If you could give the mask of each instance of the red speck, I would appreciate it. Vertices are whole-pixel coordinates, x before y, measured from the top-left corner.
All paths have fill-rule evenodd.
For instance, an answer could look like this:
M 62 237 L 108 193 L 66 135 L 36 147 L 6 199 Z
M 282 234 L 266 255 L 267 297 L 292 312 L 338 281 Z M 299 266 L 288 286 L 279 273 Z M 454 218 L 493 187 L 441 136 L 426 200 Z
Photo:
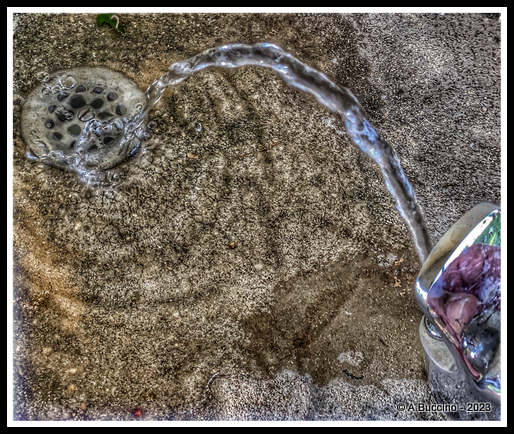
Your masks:
M 132 411 L 133 416 L 137 417 L 135 418 L 139 418 L 141 417 L 143 412 L 141 411 L 143 410 L 137 407 Z

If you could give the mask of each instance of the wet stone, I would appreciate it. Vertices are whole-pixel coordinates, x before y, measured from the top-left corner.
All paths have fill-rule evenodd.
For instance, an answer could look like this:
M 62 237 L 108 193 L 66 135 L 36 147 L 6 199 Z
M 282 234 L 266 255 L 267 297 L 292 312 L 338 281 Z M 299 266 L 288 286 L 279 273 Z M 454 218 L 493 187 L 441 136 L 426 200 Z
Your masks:
M 99 109 L 104 105 L 104 101 L 102 99 L 98 98 L 94 100 L 89 104 L 95 109 Z
M 81 93 L 86 91 L 87 90 L 85 86 L 81 85 L 79 85 L 75 91 L 77 93 Z
M 55 105 L 51 105 L 48 107 L 48 111 L 51 113 L 53 113 L 55 111 L 56 107 Z
M 53 139 L 56 140 L 61 140 L 63 136 L 62 135 L 62 134 L 58 132 L 54 132 L 52 136 Z
M 93 92 L 97 94 L 99 94 L 103 93 L 104 89 L 102 87 L 98 86 L 96 86 L 95 88 L 94 86 Z
M 79 108 L 83 107 L 86 103 L 86 102 L 82 96 L 78 95 L 79 96 L 74 96 L 70 99 L 69 103 L 72 108 Z

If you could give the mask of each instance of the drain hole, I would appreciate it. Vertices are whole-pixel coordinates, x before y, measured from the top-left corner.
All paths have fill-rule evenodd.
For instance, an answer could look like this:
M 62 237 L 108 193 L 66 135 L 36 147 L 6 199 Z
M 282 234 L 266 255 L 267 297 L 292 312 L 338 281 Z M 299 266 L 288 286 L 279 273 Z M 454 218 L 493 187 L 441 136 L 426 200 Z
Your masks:
M 53 128 L 54 127 L 54 123 L 53 120 L 49 119 L 45 122 L 45 127 L 49 129 Z
M 127 110 L 127 109 L 124 105 L 120 104 L 118 106 L 117 104 L 115 111 L 118 116 L 124 116 L 126 114 Z
M 98 117 L 100 120 L 104 120 L 106 119 L 115 116 L 111 113 L 107 112 L 102 112 L 100 113 L 99 113 Z
M 82 96 L 78 95 L 77 96 L 73 96 L 70 100 L 69 103 L 72 108 L 79 108 L 83 107 L 86 103 L 86 102 Z
M 70 93 L 62 92 L 57 95 L 57 99 L 58 101 L 62 101 L 68 97 Z
M 116 140 L 112 137 L 108 136 L 104 138 L 104 141 L 103 139 L 105 145 L 109 145 L 113 143 Z
M 95 109 L 98 109 L 102 107 L 104 103 L 102 99 L 98 98 L 94 100 L 89 104 Z
M 80 135 L 81 131 L 82 131 L 79 125 L 73 124 L 75 125 L 70 126 L 67 131 L 68 131 L 69 134 L 76 137 Z

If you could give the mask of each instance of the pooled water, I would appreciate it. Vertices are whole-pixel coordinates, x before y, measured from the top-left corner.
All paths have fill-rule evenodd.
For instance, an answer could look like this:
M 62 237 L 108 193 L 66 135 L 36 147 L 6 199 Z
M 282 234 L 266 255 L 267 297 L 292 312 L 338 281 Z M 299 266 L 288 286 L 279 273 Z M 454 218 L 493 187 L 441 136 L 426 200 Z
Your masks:
M 333 83 L 327 76 L 303 63 L 276 45 L 269 43 L 258 43 L 254 45 L 234 44 L 226 45 L 206 50 L 191 58 L 171 65 L 167 73 L 153 82 L 144 94 L 144 109 L 135 110 L 140 99 L 135 88 L 127 91 L 129 80 L 123 76 L 112 79 L 104 78 L 105 84 L 95 82 L 94 78 L 98 70 L 85 68 L 80 72 L 89 75 L 83 77 L 77 70 L 39 77 L 43 82 L 29 97 L 28 106 L 22 119 L 22 128 L 32 156 L 46 163 L 77 172 L 82 178 L 90 180 L 101 175 L 103 170 L 120 163 L 136 151 L 145 134 L 143 126 L 149 112 L 161 98 L 164 91 L 168 86 L 176 85 L 194 73 L 208 67 L 235 68 L 246 66 L 258 66 L 272 68 L 290 85 L 313 95 L 317 101 L 342 118 L 353 141 L 378 164 L 383 174 L 386 184 L 396 203 L 396 207 L 407 224 L 421 263 L 425 261 L 431 249 L 428 231 L 411 186 L 403 171 L 398 158 L 389 143 L 379 135 L 365 117 L 362 107 L 350 91 Z M 111 116 L 103 115 L 109 102 L 109 95 L 125 96 L 130 93 L 123 105 L 127 111 L 123 113 L 112 103 L 108 111 Z M 88 99 L 72 98 L 69 94 L 83 88 Z M 55 106 L 55 113 L 53 117 L 47 112 Z M 95 98 L 96 92 L 103 97 Z

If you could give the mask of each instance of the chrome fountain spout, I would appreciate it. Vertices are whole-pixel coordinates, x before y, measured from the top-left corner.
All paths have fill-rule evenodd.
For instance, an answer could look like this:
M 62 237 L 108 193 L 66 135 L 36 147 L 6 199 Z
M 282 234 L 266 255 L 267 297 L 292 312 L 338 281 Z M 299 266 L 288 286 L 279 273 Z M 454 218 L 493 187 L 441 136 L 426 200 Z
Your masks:
M 501 305 L 501 213 L 499 207 L 488 203 L 480 203 L 454 224 L 435 246 L 421 268 L 415 284 L 415 297 L 424 315 L 419 327 L 420 340 L 423 348 L 430 386 L 436 399 L 451 418 L 462 420 L 499 420 L 501 408 Z

